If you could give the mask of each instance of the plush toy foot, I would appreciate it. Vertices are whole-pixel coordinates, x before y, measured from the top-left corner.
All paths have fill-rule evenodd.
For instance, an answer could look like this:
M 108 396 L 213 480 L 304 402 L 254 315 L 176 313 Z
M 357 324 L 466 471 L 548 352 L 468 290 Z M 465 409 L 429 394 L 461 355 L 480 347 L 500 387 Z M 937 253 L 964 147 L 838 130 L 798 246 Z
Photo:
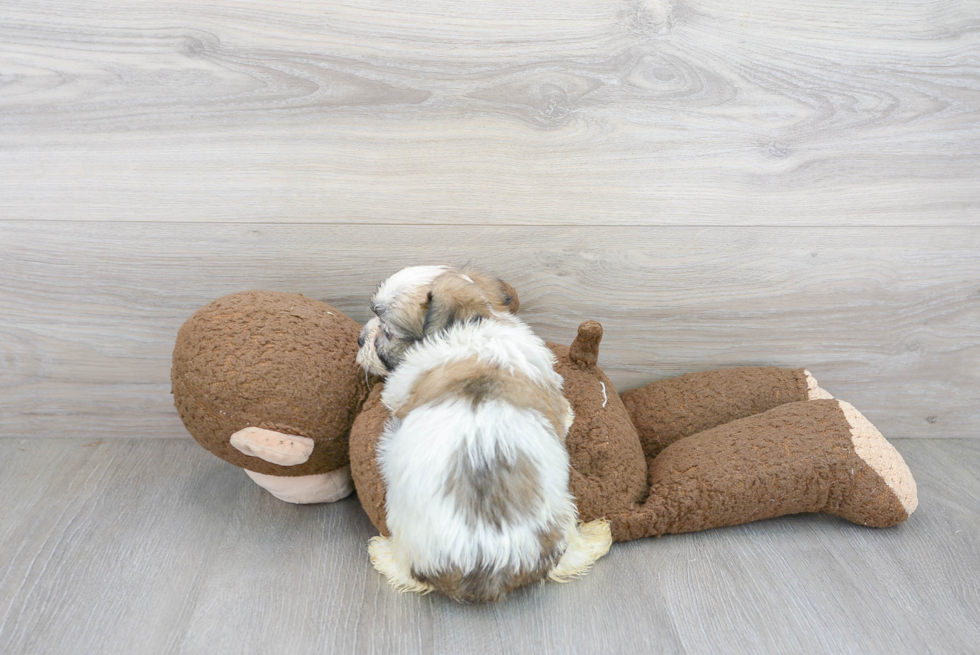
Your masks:
M 354 488 L 349 466 L 326 473 L 302 476 L 276 476 L 263 474 L 245 469 L 246 474 L 257 484 L 268 491 L 277 498 L 286 502 L 302 504 L 333 502 L 346 497 L 351 494 Z
M 911 473 L 900 453 L 888 442 L 872 423 L 850 404 L 842 401 L 835 401 L 844 415 L 850 429 L 852 446 L 858 459 L 878 475 L 877 481 L 871 474 L 859 478 L 852 468 L 853 489 L 834 512 L 853 522 L 876 527 L 883 527 L 904 521 L 918 507 L 917 488 Z M 891 511 L 883 511 L 882 504 L 891 505 Z M 895 506 L 892 496 L 900 503 L 901 508 Z M 886 484 L 887 490 L 883 489 L 878 479 Z
M 832 399 L 834 398 L 832 394 L 821 388 L 816 380 L 809 371 L 804 369 L 803 371 L 807 387 L 806 392 L 806 400 Z
M 917 508 L 915 481 L 900 454 L 889 444 L 875 427 L 852 406 L 836 399 L 790 403 L 677 441 L 649 462 L 650 494 L 641 508 L 611 516 L 613 539 L 619 541 L 669 533 L 680 533 L 736 524 L 795 513 L 823 511 L 836 514 L 856 523 L 880 528 L 901 523 Z

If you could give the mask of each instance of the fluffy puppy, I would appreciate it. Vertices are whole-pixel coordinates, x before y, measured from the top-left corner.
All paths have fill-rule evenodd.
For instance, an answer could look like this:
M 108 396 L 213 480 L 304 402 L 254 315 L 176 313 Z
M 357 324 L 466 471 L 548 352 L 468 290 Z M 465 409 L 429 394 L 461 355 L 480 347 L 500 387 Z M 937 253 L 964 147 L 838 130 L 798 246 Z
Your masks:
M 400 590 L 423 592 L 437 590 L 458 601 L 494 601 L 517 587 L 548 578 L 562 582 L 582 573 L 610 548 L 609 524 L 600 522 L 579 526 L 574 501 L 568 491 L 569 459 L 563 441 L 574 418 L 555 367 L 554 354 L 510 310 L 517 310 L 514 290 L 501 281 L 470 270 L 437 266 L 405 268 L 381 284 L 372 301 L 376 316 L 362 329 L 358 361 L 367 372 L 386 377 L 382 400 L 393 415 L 379 442 L 378 460 L 387 491 L 387 522 L 391 538 L 374 537 L 370 549 L 373 564 Z

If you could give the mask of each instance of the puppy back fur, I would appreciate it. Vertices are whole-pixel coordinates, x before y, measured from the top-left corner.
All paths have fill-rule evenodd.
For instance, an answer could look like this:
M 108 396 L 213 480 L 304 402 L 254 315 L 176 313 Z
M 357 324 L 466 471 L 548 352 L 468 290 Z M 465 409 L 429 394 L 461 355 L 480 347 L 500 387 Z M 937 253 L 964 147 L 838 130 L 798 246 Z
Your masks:
M 380 286 L 373 305 L 378 317 L 364 329 L 361 362 L 384 362 L 387 374 L 382 401 L 393 414 L 378 443 L 378 463 L 386 488 L 386 515 L 391 537 L 373 539 L 370 550 L 374 564 L 398 589 L 423 592 L 436 590 L 458 601 L 497 601 L 514 588 L 549 578 L 563 582 L 583 572 L 609 548 L 606 525 L 580 530 L 574 501 L 568 491 L 569 457 L 563 441 L 573 418 L 551 350 L 521 321 L 511 314 L 517 299 L 507 284 L 474 271 L 427 267 L 401 271 Z
M 496 601 L 512 589 L 546 578 L 559 562 L 576 527 L 576 510 L 568 489 L 568 456 L 562 440 L 572 417 L 549 351 L 523 324 L 509 316 L 499 320 L 458 322 L 413 349 L 388 379 L 383 399 L 395 416 L 378 445 L 381 468 L 387 487 L 387 514 L 395 562 L 414 580 L 459 601 Z

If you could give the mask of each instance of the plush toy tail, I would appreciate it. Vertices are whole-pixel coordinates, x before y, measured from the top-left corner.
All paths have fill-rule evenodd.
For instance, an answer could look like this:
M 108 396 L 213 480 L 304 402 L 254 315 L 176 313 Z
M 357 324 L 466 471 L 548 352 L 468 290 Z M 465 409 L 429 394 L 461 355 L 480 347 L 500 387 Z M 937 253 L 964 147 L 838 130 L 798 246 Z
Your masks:
M 619 541 L 733 525 L 800 512 L 830 512 L 853 522 L 874 527 L 885 527 L 903 522 L 917 507 L 916 483 L 901 456 L 866 418 L 850 405 L 833 398 L 786 404 L 679 440 L 664 449 L 655 459 L 649 460 L 650 495 L 640 508 L 610 516 L 613 539 Z

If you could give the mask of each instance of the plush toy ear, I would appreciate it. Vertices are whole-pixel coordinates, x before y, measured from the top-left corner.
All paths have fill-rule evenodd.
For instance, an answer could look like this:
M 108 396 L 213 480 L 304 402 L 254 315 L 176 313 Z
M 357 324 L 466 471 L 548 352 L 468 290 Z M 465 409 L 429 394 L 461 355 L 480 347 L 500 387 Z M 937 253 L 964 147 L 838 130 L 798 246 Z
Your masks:
M 427 308 L 423 326 L 424 336 L 447 330 L 457 323 L 478 320 L 492 316 L 492 310 L 489 302 L 480 289 L 471 279 L 454 273 L 446 273 L 436 279 L 426 301 Z

